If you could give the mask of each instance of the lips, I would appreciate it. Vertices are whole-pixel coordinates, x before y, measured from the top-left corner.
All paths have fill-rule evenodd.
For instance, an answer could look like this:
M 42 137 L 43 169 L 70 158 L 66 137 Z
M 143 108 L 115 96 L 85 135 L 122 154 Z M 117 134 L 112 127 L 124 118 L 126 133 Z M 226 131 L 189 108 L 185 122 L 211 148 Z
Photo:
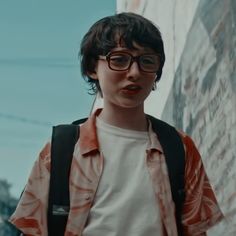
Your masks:
M 140 90 L 142 89 L 141 86 L 135 84 L 135 86 L 133 83 L 132 85 L 128 85 L 124 87 L 123 86 L 122 92 L 127 93 L 125 94 L 130 94 L 131 95 L 139 93 Z

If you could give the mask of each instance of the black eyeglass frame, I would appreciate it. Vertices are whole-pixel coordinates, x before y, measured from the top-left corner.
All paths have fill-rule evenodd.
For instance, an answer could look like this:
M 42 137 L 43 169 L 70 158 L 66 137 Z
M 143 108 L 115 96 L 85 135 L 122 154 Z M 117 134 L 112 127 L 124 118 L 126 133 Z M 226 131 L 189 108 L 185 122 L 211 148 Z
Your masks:
M 114 51 L 110 52 L 106 55 L 101 55 L 100 54 L 99 59 L 106 60 L 108 62 L 108 66 L 111 70 L 116 71 L 125 71 L 129 70 L 133 63 L 136 62 L 137 62 L 138 67 L 140 71 L 147 73 L 156 73 L 158 72 L 161 65 L 161 55 L 159 54 L 152 53 L 148 53 L 142 54 L 138 56 L 134 56 L 130 53 L 129 52 L 117 51 Z M 148 56 L 149 55 L 153 55 L 158 56 L 159 60 L 159 66 L 157 70 L 153 71 L 149 71 L 143 70 L 143 69 L 140 65 L 140 57 L 144 56 Z M 117 54 L 122 54 L 129 55 L 131 59 L 128 67 L 124 69 L 116 69 L 112 68 L 110 62 L 110 58 L 112 55 L 116 55 Z

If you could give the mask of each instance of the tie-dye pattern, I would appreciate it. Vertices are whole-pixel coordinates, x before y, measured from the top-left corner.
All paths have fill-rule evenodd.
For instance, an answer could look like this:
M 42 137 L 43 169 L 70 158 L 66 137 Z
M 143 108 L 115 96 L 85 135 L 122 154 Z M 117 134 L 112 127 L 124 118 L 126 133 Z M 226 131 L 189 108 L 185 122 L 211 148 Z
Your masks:
M 73 157 L 69 184 L 71 205 L 66 229 L 65 236 L 81 236 L 87 220 L 99 182 L 104 167 L 103 162 L 103 158 L 100 154 L 96 132 L 95 120 L 100 111 L 98 110 L 81 126 L 80 137 L 75 146 Z M 199 154 L 192 140 L 185 134 L 181 132 L 180 134 L 184 143 L 186 152 L 186 164 L 185 177 L 186 199 L 184 205 L 182 220 L 184 228 L 184 235 L 188 236 L 205 235 L 208 228 L 215 224 L 222 218 L 222 214 L 219 208 L 214 194 L 208 180 Z M 27 236 L 47 236 L 47 215 L 48 193 L 50 173 L 50 143 L 47 143 L 41 152 L 32 170 L 24 192 L 14 213 L 9 220 Z M 171 195 L 171 191 L 165 159 L 161 146 L 156 135 L 149 125 L 149 131 L 150 143 L 147 149 L 146 161 L 152 182 L 156 198 L 156 204 L 159 204 L 161 217 L 164 231 L 162 235 L 173 236 L 177 236 L 177 233 L 174 214 L 175 210 Z

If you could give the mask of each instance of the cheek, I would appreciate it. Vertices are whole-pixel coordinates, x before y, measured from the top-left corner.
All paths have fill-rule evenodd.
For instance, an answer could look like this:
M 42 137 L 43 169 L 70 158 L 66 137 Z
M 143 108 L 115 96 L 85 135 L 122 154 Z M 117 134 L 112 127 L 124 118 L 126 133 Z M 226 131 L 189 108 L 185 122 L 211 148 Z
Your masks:
M 113 91 L 115 87 L 116 81 L 112 75 L 113 74 L 107 73 L 103 73 L 103 75 L 102 75 L 98 78 L 101 90 L 104 92 L 102 93 L 109 93 Z
M 152 89 L 154 86 L 156 78 L 156 76 L 154 77 L 147 77 L 146 80 L 146 87 L 150 89 Z
M 119 82 L 121 82 L 125 76 L 125 75 L 120 72 L 113 71 L 108 68 L 109 69 L 104 69 L 99 75 L 98 79 L 99 79 L 100 84 L 103 84 L 105 86 L 115 86 L 119 84 Z

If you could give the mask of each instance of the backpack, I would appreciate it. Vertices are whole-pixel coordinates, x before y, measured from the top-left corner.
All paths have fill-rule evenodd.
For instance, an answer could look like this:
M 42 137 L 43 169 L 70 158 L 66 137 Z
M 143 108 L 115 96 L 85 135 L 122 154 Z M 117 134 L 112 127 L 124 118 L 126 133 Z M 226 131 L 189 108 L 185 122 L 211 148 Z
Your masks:
M 64 234 L 68 216 L 70 203 L 69 196 L 69 180 L 70 168 L 75 144 L 79 137 L 80 126 L 79 125 L 85 122 L 88 118 L 78 120 L 69 125 L 59 125 L 53 127 L 51 147 L 51 172 L 49 193 L 48 212 L 48 236 L 63 236 Z M 165 155 L 171 187 L 172 197 L 175 204 L 176 214 L 176 221 L 179 236 L 183 236 L 181 218 L 182 208 L 185 197 L 184 184 L 185 160 L 185 152 L 181 138 L 174 127 L 158 119 L 148 115 L 148 117 L 151 122 L 153 130 L 157 134 Z

